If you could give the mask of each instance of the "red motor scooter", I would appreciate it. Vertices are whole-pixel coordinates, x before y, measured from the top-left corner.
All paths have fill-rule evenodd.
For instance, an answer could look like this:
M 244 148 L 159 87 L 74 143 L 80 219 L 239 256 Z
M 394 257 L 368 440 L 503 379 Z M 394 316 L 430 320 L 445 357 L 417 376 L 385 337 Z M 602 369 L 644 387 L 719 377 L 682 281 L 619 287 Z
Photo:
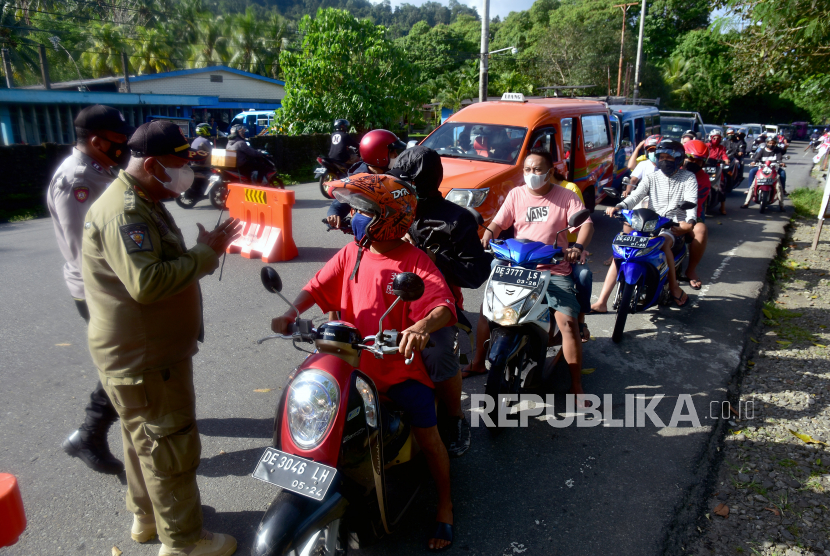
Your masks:
M 755 176 L 754 182 L 751 186 L 753 189 L 752 199 L 760 205 L 760 213 L 764 213 L 767 207 L 778 200 L 779 177 L 778 173 L 779 169 L 779 163 L 769 160 L 760 166 Z
M 366 546 L 393 530 L 420 489 L 427 472 L 410 427 L 391 403 L 378 392 L 372 379 L 358 369 L 361 351 L 368 351 L 378 358 L 398 352 L 398 331 L 383 331 L 383 320 L 397 303 L 418 300 L 424 292 L 424 282 L 414 273 L 399 273 L 392 286 L 397 299 L 381 318 L 378 334 L 364 337 L 352 324 L 333 320 L 313 329 L 311 320 L 300 319 L 299 311 L 290 335 L 274 334 L 258 340 L 283 339 L 314 344 L 317 350 L 291 373 L 276 410 L 272 447 L 266 448 L 255 469 L 253 477 L 281 488 L 261 520 L 252 549 L 252 555 L 341 556 L 350 548 Z M 291 305 L 281 293 L 281 279 L 272 267 L 263 267 L 261 275 L 263 285 Z

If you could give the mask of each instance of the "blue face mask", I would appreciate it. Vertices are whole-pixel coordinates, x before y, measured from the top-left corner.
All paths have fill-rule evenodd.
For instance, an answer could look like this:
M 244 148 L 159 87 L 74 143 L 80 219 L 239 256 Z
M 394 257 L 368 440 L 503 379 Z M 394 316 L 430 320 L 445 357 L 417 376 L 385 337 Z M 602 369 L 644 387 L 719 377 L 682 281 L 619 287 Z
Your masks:
M 359 242 L 364 238 L 367 229 L 373 218 L 356 212 L 352 217 L 351 226 L 356 240 Z

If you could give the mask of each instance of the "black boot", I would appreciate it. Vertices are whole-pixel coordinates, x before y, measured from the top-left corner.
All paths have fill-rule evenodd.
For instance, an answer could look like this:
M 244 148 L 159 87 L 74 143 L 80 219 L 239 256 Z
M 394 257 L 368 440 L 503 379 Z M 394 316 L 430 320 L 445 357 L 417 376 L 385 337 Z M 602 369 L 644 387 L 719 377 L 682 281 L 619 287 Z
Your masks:
M 62 448 L 71 456 L 78 457 L 89 467 L 98 472 L 110 474 L 116 474 L 124 471 L 124 466 L 110 451 L 107 440 L 107 433 L 112 424 L 118 419 L 118 415 L 111 403 L 100 382 L 90 396 L 90 402 L 86 408 L 86 416 L 84 424 L 76 431 L 71 434 L 62 444 Z

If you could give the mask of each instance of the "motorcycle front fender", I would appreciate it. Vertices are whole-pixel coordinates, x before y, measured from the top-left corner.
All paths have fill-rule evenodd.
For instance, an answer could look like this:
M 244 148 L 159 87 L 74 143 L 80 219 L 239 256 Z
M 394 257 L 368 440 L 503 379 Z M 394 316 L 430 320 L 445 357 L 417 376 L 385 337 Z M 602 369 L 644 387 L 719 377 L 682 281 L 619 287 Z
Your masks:
M 491 365 L 497 365 L 504 366 L 511 358 L 515 356 L 522 344 L 522 339 L 526 335 L 523 327 L 498 327 L 491 332 L 490 339 L 490 348 L 488 358 Z
M 645 274 L 645 270 L 641 264 L 630 262 L 623 262 L 620 266 L 618 277 L 623 276 L 627 284 L 637 284 Z
M 311 535 L 335 520 L 343 517 L 349 502 L 338 492 L 331 493 L 322 503 L 282 489 L 277 495 L 263 517 L 257 530 L 251 552 L 252 556 L 283 556 L 303 545 Z

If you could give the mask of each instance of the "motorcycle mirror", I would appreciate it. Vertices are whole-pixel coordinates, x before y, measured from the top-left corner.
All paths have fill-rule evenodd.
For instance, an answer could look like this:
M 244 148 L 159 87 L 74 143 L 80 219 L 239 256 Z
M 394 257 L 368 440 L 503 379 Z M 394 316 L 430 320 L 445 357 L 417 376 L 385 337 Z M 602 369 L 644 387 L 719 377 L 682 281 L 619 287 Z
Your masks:
M 588 219 L 590 215 L 590 211 L 587 209 L 583 209 L 573 214 L 569 219 L 568 224 L 569 228 L 574 228 L 580 226 Z
M 422 279 L 416 274 L 409 272 L 404 272 L 396 275 L 393 281 L 392 287 L 393 293 L 404 301 L 409 302 L 419 300 L 424 293 L 425 285 Z
M 408 149 L 418 145 L 418 141 L 416 140 L 411 140 L 407 142 L 406 147 Z
M 261 273 L 261 281 L 266 290 L 272 293 L 280 293 L 282 289 L 282 282 L 278 272 L 271 267 L 267 266 L 262 268 Z
M 689 210 L 697 207 L 697 204 L 689 201 L 685 201 L 678 207 L 682 210 Z
M 484 227 L 484 220 L 482 216 L 475 208 L 467 206 L 468 207 L 465 207 L 473 216 L 476 222 L 480 227 Z
M 611 187 L 603 187 L 603 192 L 609 197 L 613 199 L 617 199 L 619 198 L 619 194 L 617 190 Z

